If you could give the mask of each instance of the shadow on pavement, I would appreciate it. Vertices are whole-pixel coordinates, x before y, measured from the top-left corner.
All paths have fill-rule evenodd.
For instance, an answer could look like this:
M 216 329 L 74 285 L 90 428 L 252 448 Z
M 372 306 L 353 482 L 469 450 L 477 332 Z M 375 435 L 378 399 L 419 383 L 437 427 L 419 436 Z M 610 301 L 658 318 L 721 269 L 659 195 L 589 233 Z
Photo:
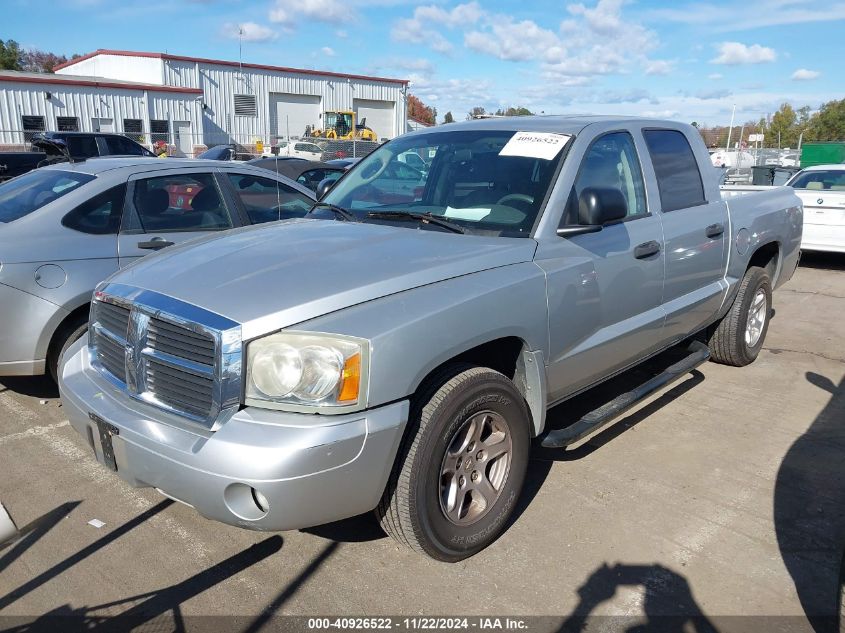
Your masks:
M 64 503 L 31 522 L 19 530 L 19 538 L 1 547 L 0 552 L 9 547 L 7 552 L 0 557 L 0 573 L 39 540 L 75 508 L 82 502 L 74 501 Z
M 831 270 L 845 270 L 845 254 L 840 253 L 824 252 L 803 251 L 801 256 L 800 267 L 805 268 L 811 268 Z
M 692 595 L 692 591 L 685 577 L 659 564 L 645 565 L 616 564 L 612 566 L 604 564 L 593 572 L 590 576 L 577 590 L 579 601 L 572 613 L 561 625 L 560 633 L 575 633 L 587 630 L 595 630 L 589 620 L 603 617 L 591 615 L 603 603 L 613 598 L 620 587 L 642 587 L 644 594 L 642 605 L 643 614 L 633 614 L 629 616 L 603 616 L 608 619 L 613 618 L 612 631 L 643 632 L 717 633 L 717 629 L 702 611 Z
M 843 568 L 845 549 L 845 378 L 837 386 L 830 378 L 808 371 L 805 378 L 815 386 L 831 394 L 830 400 L 805 433 L 792 444 L 781 463 L 775 483 L 774 502 L 774 525 L 782 559 L 794 582 L 802 608 L 818 633 L 834 633 L 845 629 L 842 612 Z
M 129 532 L 173 504 L 171 500 L 167 499 L 150 508 L 62 561 L 0 598 L 0 611 L 44 584 L 52 580 L 64 572 Z M 34 530 L 31 534 L 36 535 L 33 540 L 28 541 L 28 535 L 0 560 L 0 569 L 17 557 L 45 534 L 54 525 L 70 511 L 63 509 L 67 506 L 75 507 L 81 502 L 74 502 L 60 507 L 44 516 L 52 518 L 43 524 L 43 528 Z M 15 551 L 19 546 L 24 546 L 20 553 Z M 13 556 L 9 562 L 4 559 L 9 556 Z
M 37 631 L 83 631 L 94 632 L 142 630 L 185 632 L 195 627 L 188 627 L 180 605 L 215 586 L 239 574 L 259 562 L 275 554 L 281 549 L 283 542 L 282 536 L 274 535 L 178 583 L 161 589 L 98 605 L 75 608 L 66 605 L 53 610 L 32 621 L 5 629 L 6 633 L 33 633 Z M 130 604 L 128 609 L 120 610 Z
M 23 395 L 41 399 L 52 399 L 59 398 L 59 392 L 58 387 L 47 375 L 41 376 L 6 376 L 0 379 L 0 392 L 7 391 L 11 391 Z

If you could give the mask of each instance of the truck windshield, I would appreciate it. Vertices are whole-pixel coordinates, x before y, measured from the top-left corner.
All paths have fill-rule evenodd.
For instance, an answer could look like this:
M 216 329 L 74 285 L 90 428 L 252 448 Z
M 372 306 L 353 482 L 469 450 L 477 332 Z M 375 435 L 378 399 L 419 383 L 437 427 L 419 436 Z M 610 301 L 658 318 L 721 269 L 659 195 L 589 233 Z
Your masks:
M 61 170 L 39 169 L 19 176 L 0 185 L 0 222 L 9 223 L 25 216 L 76 189 L 82 185 L 96 178 L 92 175 Z
M 433 132 L 394 139 L 363 159 L 324 197 L 323 202 L 342 207 L 364 221 L 395 223 L 399 226 L 440 230 L 435 223 L 417 224 L 389 218 L 397 213 L 437 215 L 462 228 L 464 233 L 513 237 L 529 237 L 563 156 L 569 136 L 536 133 L 534 140 L 556 148 L 553 154 L 548 148 L 531 149 L 530 143 L 509 143 L 517 133 L 513 131 L 472 130 Z

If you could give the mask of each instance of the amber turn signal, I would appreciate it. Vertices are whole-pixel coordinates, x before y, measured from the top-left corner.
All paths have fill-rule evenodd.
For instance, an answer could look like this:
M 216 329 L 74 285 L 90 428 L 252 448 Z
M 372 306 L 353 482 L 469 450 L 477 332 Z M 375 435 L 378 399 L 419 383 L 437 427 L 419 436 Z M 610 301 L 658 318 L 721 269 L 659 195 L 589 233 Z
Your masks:
M 357 402 L 359 395 L 361 372 L 361 354 L 355 354 L 346 359 L 342 372 L 341 385 L 338 401 L 342 403 L 352 403 Z

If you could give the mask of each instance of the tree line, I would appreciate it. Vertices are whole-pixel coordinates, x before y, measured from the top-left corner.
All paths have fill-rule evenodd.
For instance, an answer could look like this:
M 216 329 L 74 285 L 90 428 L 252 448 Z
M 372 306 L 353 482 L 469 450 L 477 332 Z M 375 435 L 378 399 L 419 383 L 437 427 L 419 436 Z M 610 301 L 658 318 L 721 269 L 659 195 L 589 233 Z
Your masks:
M 35 49 L 24 49 L 13 39 L 4 40 L 0 39 L 0 69 L 7 70 L 42 73 L 53 73 L 56 66 L 65 63 L 70 60 L 65 56 Z M 70 59 L 75 59 L 81 56 L 80 54 L 73 54 Z

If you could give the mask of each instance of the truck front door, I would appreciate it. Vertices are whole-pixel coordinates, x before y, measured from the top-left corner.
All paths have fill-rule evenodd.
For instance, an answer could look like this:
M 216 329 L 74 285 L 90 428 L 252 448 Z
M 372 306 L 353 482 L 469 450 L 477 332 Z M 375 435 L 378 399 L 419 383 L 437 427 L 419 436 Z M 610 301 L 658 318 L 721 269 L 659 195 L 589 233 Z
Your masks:
M 540 242 L 535 261 L 547 274 L 550 358 L 547 372 L 550 403 L 559 400 L 630 364 L 654 351 L 659 344 L 663 322 L 662 299 L 664 267 L 664 250 L 660 217 L 650 210 L 636 144 L 630 132 L 622 131 L 605 134 L 594 141 L 584 155 L 561 224 L 578 224 L 577 202 L 583 190 L 592 187 L 617 189 L 627 201 L 627 217 L 622 221 L 605 227 L 599 232 Z
M 644 129 L 643 133 L 658 185 L 661 215 L 666 246 L 666 273 L 663 302 L 666 318 L 663 336 L 664 343 L 677 340 L 695 332 L 710 322 L 722 303 L 727 286 L 725 279 L 726 259 L 725 239 L 729 232 L 727 206 L 721 199 L 707 200 L 699 167 L 688 140 L 682 131 L 666 129 Z

